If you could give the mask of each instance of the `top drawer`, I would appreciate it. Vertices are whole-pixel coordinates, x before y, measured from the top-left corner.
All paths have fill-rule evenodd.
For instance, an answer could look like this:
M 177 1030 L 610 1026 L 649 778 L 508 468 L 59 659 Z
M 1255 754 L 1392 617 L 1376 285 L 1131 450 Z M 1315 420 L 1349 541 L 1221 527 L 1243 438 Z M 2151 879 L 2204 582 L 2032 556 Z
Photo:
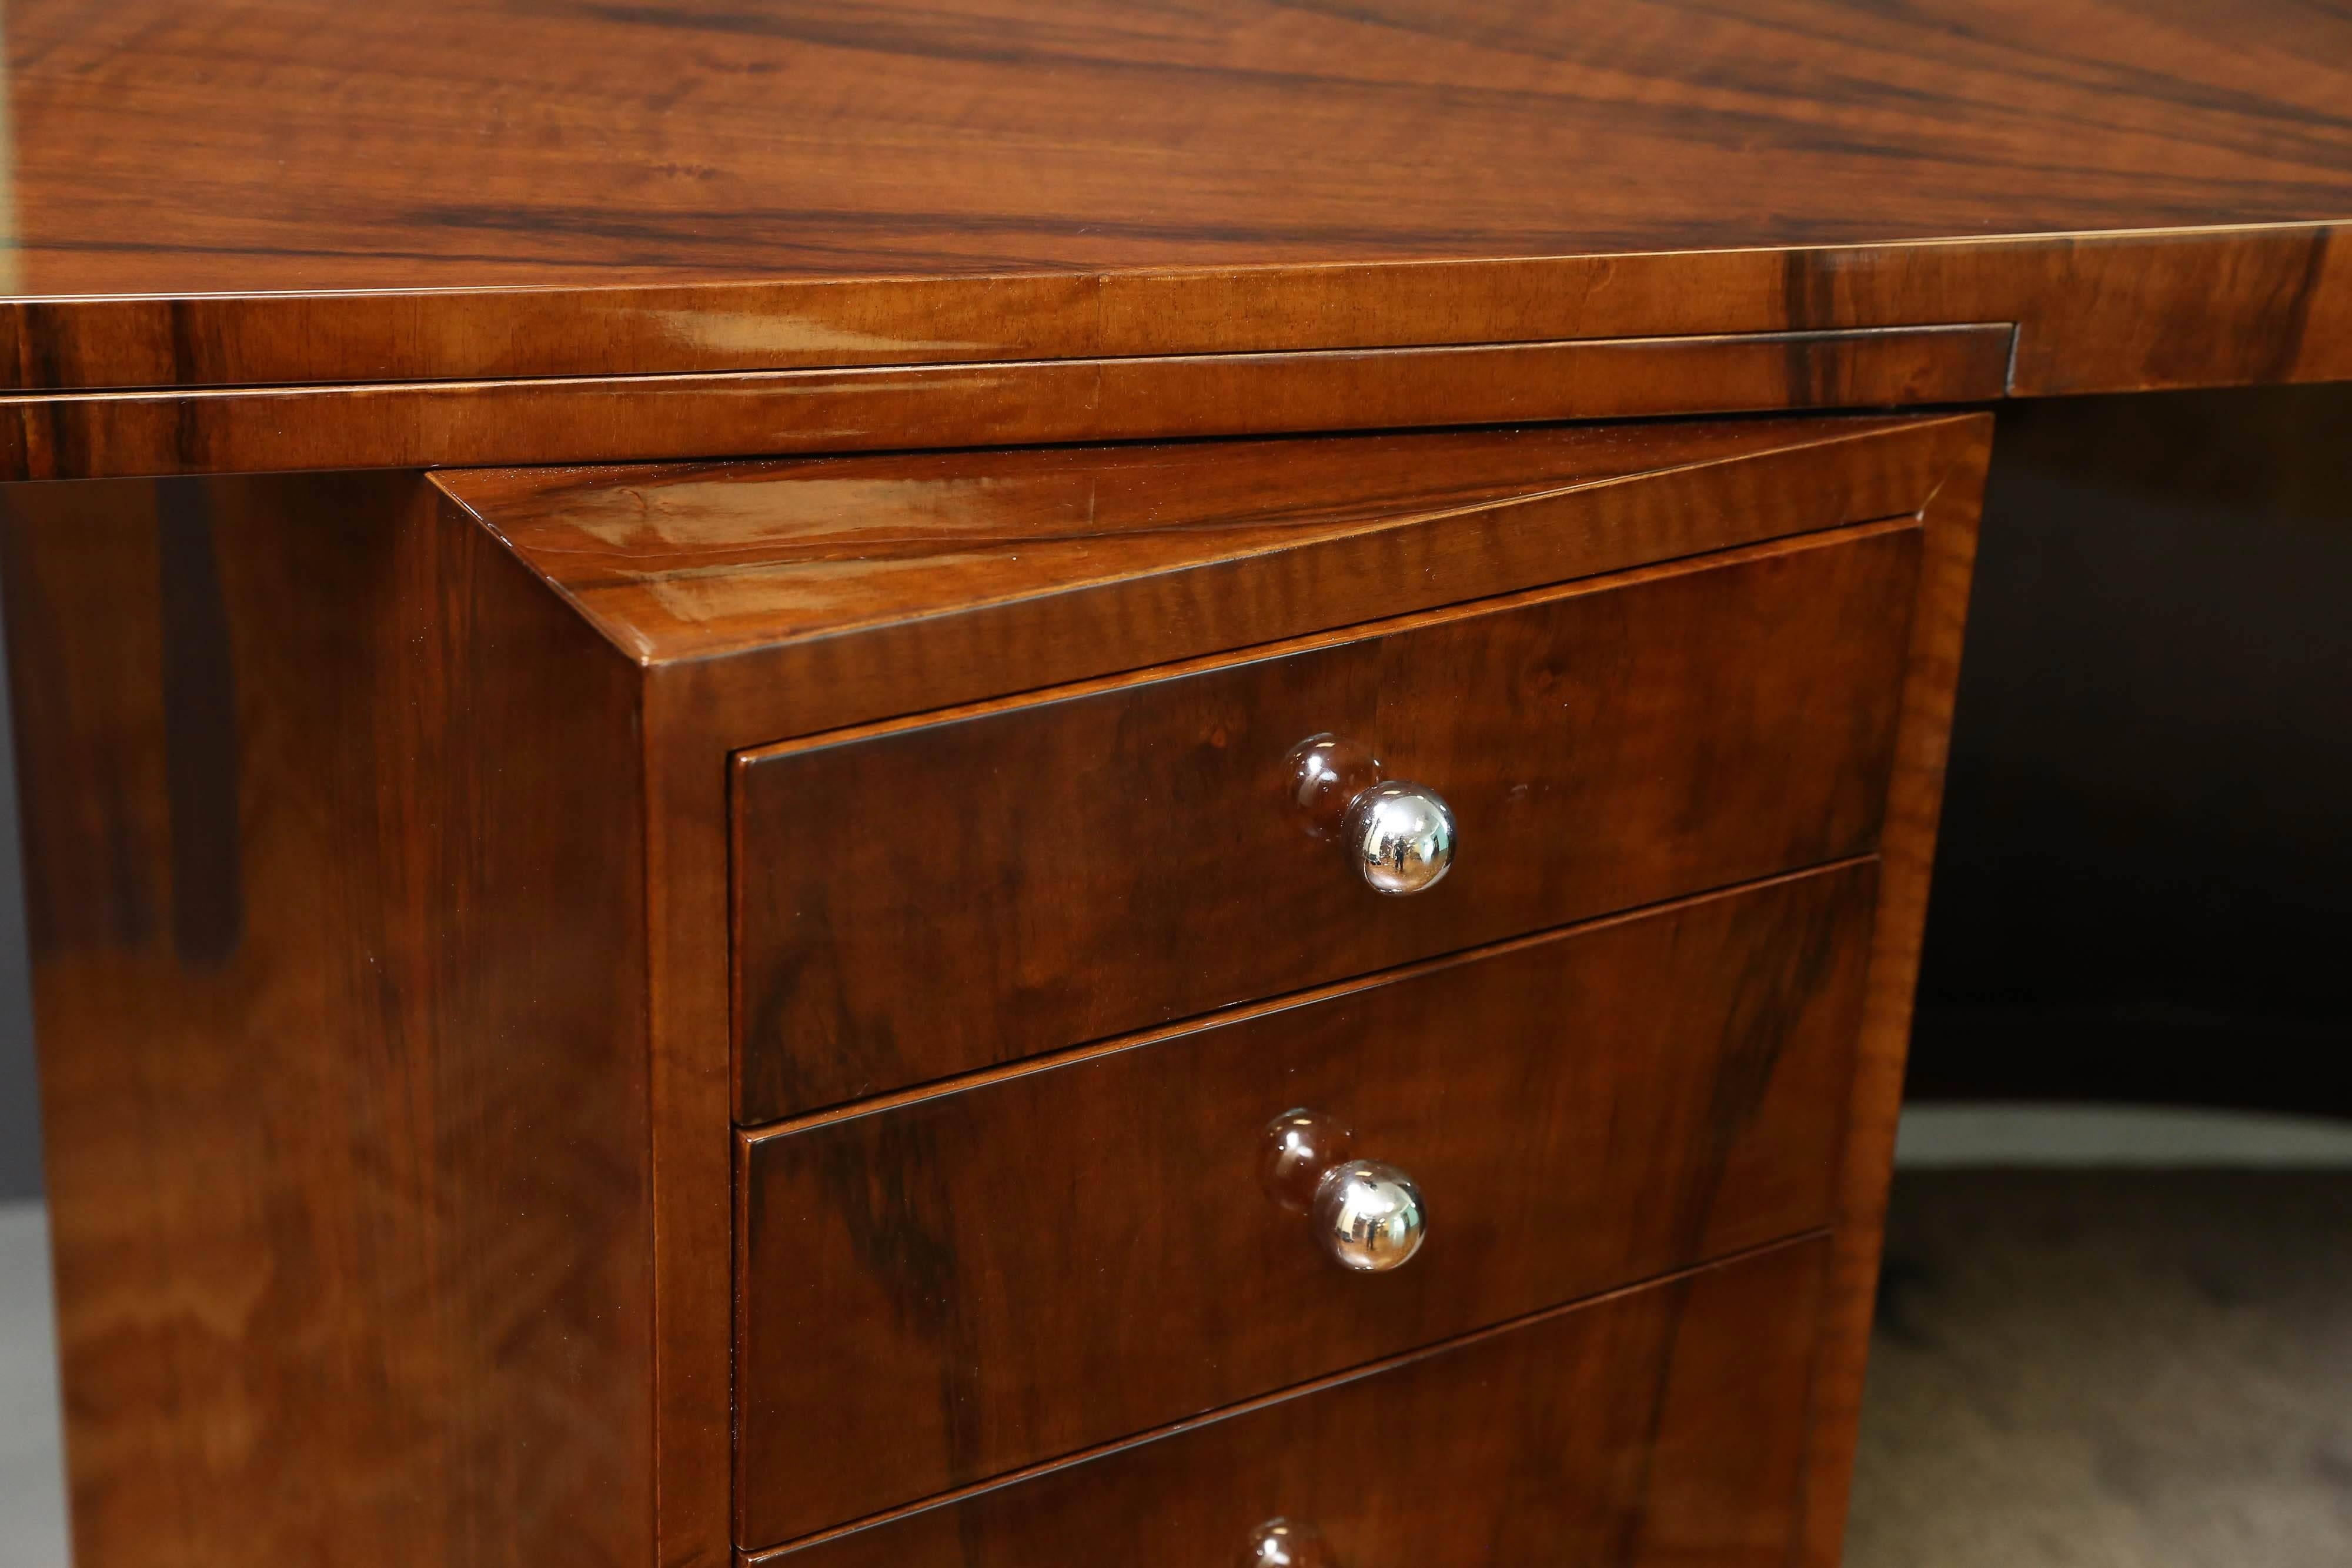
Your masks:
M 1921 547 L 1914 520 L 1841 529 L 1412 617 L 1122 680 L 742 754 L 735 776 L 736 999 L 741 1115 L 756 1123 L 1574 920 L 1872 850 L 1878 831 Z M 1452 873 L 1406 897 L 1375 893 L 1336 843 L 1315 837 L 1286 786 L 1293 748 L 1324 732 L 1348 737 L 1451 804 L 1459 836 Z

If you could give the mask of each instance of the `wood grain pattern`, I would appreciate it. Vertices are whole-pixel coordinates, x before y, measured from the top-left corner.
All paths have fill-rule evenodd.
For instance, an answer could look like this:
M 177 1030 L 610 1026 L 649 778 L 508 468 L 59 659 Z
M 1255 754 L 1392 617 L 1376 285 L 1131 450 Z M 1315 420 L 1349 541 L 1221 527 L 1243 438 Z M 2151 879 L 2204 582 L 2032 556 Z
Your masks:
M 643 686 L 648 917 L 649 1104 L 655 1231 L 656 1568 L 719 1568 L 731 1558 L 733 1218 L 731 1191 L 733 1080 L 729 1042 L 730 861 L 726 752 L 738 734 L 668 667 L 648 671 Z
M 1336 8 L 1228 1 L 951 0 L 860 7 L 421 2 L 394 11 L 316 0 L 19 0 L 6 31 L 16 156 L 9 354 L 16 383 L 33 388 L 775 369 L 802 366 L 1759 329 L 1790 319 L 1808 301 L 1783 265 L 1845 269 L 1902 313 L 1856 325 L 1980 319 L 2045 334 L 2083 362 L 2098 330 L 2151 301 L 2071 279 L 2074 235 L 2352 218 L 2352 24 L 2329 8 L 2271 0 L 1770 0 L 1727 10 L 1675 0 L 1461 10 L 1421 0 Z M 2222 288 L 2168 322 L 2190 357 L 2263 326 L 2299 268 Z M 2223 233 L 2175 241 L 2189 254 L 2174 280 L 2252 254 Z M 1447 263 L 1534 260 L 1516 284 L 1431 280 Z M 1498 318 L 1580 320 L 1569 330 L 1494 331 Z M 2087 356 L 2109 387 L 2137 368 L 2120 353 Z M 1380 301 L 1371 337 L 1343 297 Z
M 1132 1568 L 1183 1568 L 1237 1560 L 1253 1527 L 1277 1514 L 1313 1521 L 1348 1568 L 1483 1568 L 1497 1563 L 1588 1562 L 1633 1568 L 1705 1563 L 1717 1568 L 1780 1568 L 1789 1552 L 1822 1246 L 1802 1241 L 1276 1397 L 1077 1464 L 791 1550 L 744 1556 L 745 1568 L 1030 1568 L 1108 1542 Z
M 887 1107 L 746 1137 L 740 1170 L 738 1540 L 770 1544 L 1552 1305 L 1826 1225 L 1875 883 L 1867 862 L 1554 935 Z M 1405 1270 L 1373 1277 L 1342 1272 L 1260 1188 L 1260 1127 L 1300 1104 L 1334 1115 L 1355 1132 L 1355 1153 L 1400 1164 L 1422 1185 L 1433 1216 L 1428 1242 Z
M 635 674 L 480 541 L 451 542 L 478 525 L 407 475 L 12 488 L 12 636 L 71 654 L 16 661 L 35 905 L 77 956 L 43 957 L 41 1027 L 52 1065 L 51 1154 L 68 1291 L 197 1305 L 66 1320 L 83 1555 L 210 1565 L 278 1549 L 300 1556 L 357 1516 L 375 1532 L 334 1551 L 520 1561 L 562 1520 L 566 1555 L 633 1562 L 709 1568 L 729 1551 L 728 748 L 1172 660 L 1726 542 L 1725 528 L 1777 532 L 1918 508 L 1972 447 L 1980 418 L 1551 434 L 1570 470 L 1630 474 L 1530 505 L 1421 517 L 1390 534 L 1430 546 L 1391 557 L 1377 525 L 1213 568 L 1161 599 L 1122 591 L 1070 617 L 1034 604 L 653 664 Z M 491 748 L 541 734 L 528 691 L 556 714 L 551 789 L 644 789 L 643 1044 L 627 1048 L 628 920 L 604 888 L 638 856 L 614 845 L 617 793 L 542 820 L 493 788 Z M 614 740 L 614 711 L 579 685 L 574 663 L 641 685 L 643 741 Z M 566 1054 L 480 1055 L 481 1028 L 529 1040 L 551 1020 Z M 269 1283 L 234 1340 L 215 1330 L 230 1280 Z M 513 991 L 578 959 L 594 975 L 516 1013 Z M 166 1358 L 177 1387 L 230 1390 L 152 1420 Z M 563 1217 L 559 1250 L 532 1250 L 541 1228 L 501 1222 L 507 1211 Z M 471 816 L 436 796 L 475 779 L 486 793 Z M 184 1228 L 184 1241 L 142 1253 L 119 1239 Z M 1043 455 L 971 458 L 1000 481 Z M 216 720 L 224 679 L 239 694 L 230 745 Z M 359 967 L 372 956 L 413 978 L 387 987 Z M 520 640 L 493 632 L 526 601 Z M 451 915 L 459 896 L 487 927 Z
M 1790 248 L 1756 246 L 1727 233 L 1727 249 L 954 279 L 736 283 L 667 287 L 84 299 L 60 305 L 0 300 L 0 382 L 31 389 L 487 380 L 1385 348 L 1897 327 L 1969 321 L 2015 322 L 2020 340 L 2010 389 L 2019 394 L 2352 377 L 2352 223 L 2316 223 Z
M 1913 621 L 1882 844 L 1882 887 L 1848 1113 L 1848 1124 L 1805 1469 L 1805 1517 L 1799 1559 L 1808 1568 L 1836 1568 L 1841 1557 L 1891 1173 L 1957 681 L 1992 429 L 1988 422 L 1975 427 L 1976 450 L 1958 463 L 1921 515 L 1925 549 L 1917 612 Z
M 1443 465 L 1429 452 L 1459 449 L 1466 461 L 1447 500 L 1476 498 L 1470 465 L 1551 472 L 1553 449 L 1574 472 L 1640 467 L 1640 475 L 1517 507 L 1359 534 L 1245 558 L 1195 572 L 1124 580 L 1095 601 L 1076 593 L 940 614 L 944 601 L 892 594 L 886 572 L 875 601 L 826 633 L 703 657 L 704 644 L 665 629 L 651 646 L 645 705 L 654 998 L 652 1023 L 661 1548 L 665 1563 L 701 1566 L 729 1540 L 730 1427 L 724 1389 L 730 1359 L 727 1140 L 709 1133 L 730 1115 L 728 1062 L 708 1044 L 727 1035 L 727 822 L 724 779 L 711 747 L 817 731 L 1276 639 L 1434 601 L 1469 599 L 1736 541 L 1726 528 L 1769 534 L 1918 510 L 1985 422 L 1971 416 L 1527 433 L 1525 457 L 1487 454 L 1488 434 L 1436 435 L 1374 459 L 1360 443 L 1279 442 L 1192 455 L 1195 447 L 868 458 L 757 465 L 760 490 L 796 475 L 871 483 L 876 505 L 908 507 L 965 549 L 992 528 L 982 501 L 1003 503 L 1023 526 L 1072 471 L 1087 472 L 1097 515 L 1109 518 L 1131 482 L 1134 508 L 1195 529 L 1216 496 L 1280 489 L 1284 499 L 1258 504 L 1304 536 L 1325 513 L 1384 505 L 1371 483 L 1335 491 L 1351 469 L 1435 476 Z M 544 472 L 435 476 L 593 615 L 594 573 L 682 549 L 711 553 L 680 571 L 744 564 L 732 551 L 740 514 L 672 513 L 660 538 L 633 534 L 618 557 L 593 549 L 563 519 L 614 475 Z M 731 486 L 730 467 L 631 475 L 651 489 Z M 792 622 L 782 604 L 752 604 L 743 626 Z
M 650 666 L 649 676 L 685 733 L 696 723 L 741 742 L 786 739 L 1078 682 L 1348 625 L 1437 602 L 1463 601 L 1736 542 L 1740 530 L 1774 537 L 1860 519 L 1918 512 L 1944 484 L 1952 465 L 1970 460 L 1991 421 L 1970 415 L 1915 416 L 1844 439 L 1807 442 L 1807 422 L 1753 422 L 1736 426 L 1757 444 L 1744 455 L 1658 469 L 1527 507 L 1429 521 L 1150 579 L 960 611 L 950 601 L 899 600 L 902 620 Z M 957 474 L 1006 477 L 1019 454 L 938 458 L 950 492 L 917 491 L 937 527 L 971 503 L 972 486 L 952 486 Z M 513 537 L 533 566 L 571 592 L 570 559 L 562 549 L 538 549 L 527 523 Z M 1651 445 L 1690 427 L 1657 424 L 1608 431 L 1604 438 Z M 465 500 L 476 475 L 439 474 L 434 481 Z M 876 458 L 873 476 L 923 474 Z M 486 506 L 492 527 L 515 520 Z
M 3 492 L 6 586 L 77 1561 L 89 1568 L 217 1568 L 262 1562 L 644 1564 L 652 1544 L 652 1361 L 641 840 L 634 783 L 635 672 L 416 475 L 27 487 Z
M 1625 426 L 1565 425 L 1340 437 L 975 451 L 744 463 L 445 471 L 435 481 L 517 551 L 618 646 L 646 664 L 797 646 L 832 657 L 823 675 L 771 674 L 778 684 L 865 690 L 909 665 L 987 668 L 1019 686 L 1046 684 L 1008 668 L 1008 642 L 1097 650 L 1110 643 L 1135 666 L 1916 509 L 1936 486 L 1946 420 L 1853 417 Z M 857 719 L 942 702 L 899 692 Z
M 1571 920 L 1868 851 L 1875 840 L 1917 559 L 1916 530 L 1906 522 L 1843 530 L 1388 623 L 1130 682 L 744 754 L 735 777 L 739 1115 L 762 1121 Z M 1367 890 L 1331 844 L 1308 838 L 1282 796 L 1284 755 L 1324 730 L 1349 736 L 1445 795 L 1462 821 L 1462 850 L 1447 881 L 1412 898 L 1385 899 Z
M 2255 3 L 2221 16 L 2181 0 L 1930 5 L 1900 14 L 1836 0 L 1773 0 L 1734 14 L 1661 2 L 1469 15 L 1397 0 L 1338 13 L 1233 0 L 1191 8 L 1004 0 L 834 10 L 668 5 L 471 6 L 435 0 L 387 16 L 302 0 L 222 5 L 198 17 L 156 0 L 27 0 L 10 8 L 21 287 L 33 295 L 81 295 L 583 283 L 636 277 L 895 277 L 1712 247 L 1727 242 L 1790 245 L 2336 217 L 2352 163 L 2352 30 L 2326 10 Z
M 2000 395 L 2012 350 L 2010 328 L 1979 324 L 1854 332 L 1641 339 L 1393 350 L 1178 357 L 597 379 L 0 397 L 0 477 L 45 478 L 443 465 L 532 464 L 1129 439 L 1985 401 Z

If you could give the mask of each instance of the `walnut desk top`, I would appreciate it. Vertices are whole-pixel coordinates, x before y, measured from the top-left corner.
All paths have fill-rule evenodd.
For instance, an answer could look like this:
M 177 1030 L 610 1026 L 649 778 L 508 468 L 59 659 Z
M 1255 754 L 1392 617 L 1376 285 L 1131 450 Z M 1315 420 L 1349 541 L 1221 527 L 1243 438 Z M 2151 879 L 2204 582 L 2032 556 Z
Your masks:
M 2284 0 L 2021 0 L 1889 8 L 1813 0 L 1491 7 L 954 0 L 942 6 L 505 5 L 22 0 L 5 19 L 14 192 L 0 301 L 1 473 L 21 477 L 689 456 L 904 444 L 910 411 L 946 444 L 1337 427 L 1372 389 L 1488 345 L 1466 374 L 1486 386 L 1625 381 L 1591 345 L 1803 333 L 1937 325 L 1988 325 L 2011 338 L 1988 396 L 2326 379 L 2351 374 L 2352 64 L 2352 18 Z M 1950 377 L 1822 377 L 1798 366 L 1780 387 L 1696 375 L 1612 401 L 1550 393 L 1470 417 L 1585 417 L 1958 399 Z M 1390 423 L 1433 423 L 1444 409 L 1404 401 L 1373 410 Z

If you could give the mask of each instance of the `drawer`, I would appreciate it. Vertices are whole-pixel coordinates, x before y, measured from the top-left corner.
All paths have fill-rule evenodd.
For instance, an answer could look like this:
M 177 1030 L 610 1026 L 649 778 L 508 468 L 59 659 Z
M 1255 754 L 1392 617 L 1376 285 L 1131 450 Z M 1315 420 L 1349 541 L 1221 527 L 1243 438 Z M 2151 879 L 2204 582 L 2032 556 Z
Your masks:
M 1556 1563 L 1613 1568 L 1784 1568 L 1791 1549 L 1825 1245 L 1808 1239 L 1351 1375 L 1022 1481 L 751 1562 L 765 1568 L 1006 1568 L 1101 1561 L 1133 1568 L 1199 1568 L 1243 1562 L 1263 1521 L 1286 1517 L 1322 1534 L 1328 1563 L 1350 1568 L 1496 1568 L 1499 1564 Z
M 1826 1224 L 1874 902 L 1876 864 L 1865 860 L 1542 936 L 1002 1074 L 988 1082 L 742 1138 L 739 1234 L 738 1481 L 740 1540 L 764 1546 L 1557 1304 Z M 1428 1222 L 1420 1252 L 1391 1271 L 1349 1272 L 1323 1254 L 1314 1218 L 1286 1210 L 1265 1188 L 1263 1129 L 1293 1108 L 1308 1108 L 1354 1134 L 1349 1154 L 1397 1166 L 1419 1186 Z
M 740 1116 L 754 1124 L 1653 902 L 1872 851 L 1879 830 L 1921 545 L 1916 520 L 1843 529 L 1423 615 L 1134 678 L 739 755 L 734 779 L 735 1006 Z M 1409 897 L 1373 892 L 1336 843 L 1313 836 L 1287 786 L 1293 747 L 1321 732 L 1348 737 L 1451 804 L 1459 841 L 1451 875 Z

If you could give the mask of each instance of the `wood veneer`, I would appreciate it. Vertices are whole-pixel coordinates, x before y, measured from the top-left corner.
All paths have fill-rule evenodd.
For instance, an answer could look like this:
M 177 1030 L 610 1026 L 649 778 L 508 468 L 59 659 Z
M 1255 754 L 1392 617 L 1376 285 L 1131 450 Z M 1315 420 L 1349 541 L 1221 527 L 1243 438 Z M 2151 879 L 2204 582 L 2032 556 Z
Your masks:
M 1671 338 L 1361 351 L 1255 354 L 515 382 L 408 383 L 0 398 L 0 479 L 459 464 L 533 463 L 1062 442 L 1983 401 L 2000 395 L 2013 345 L 2008 326 L 1979 324 L 1861 331 Z
M 1436 601 L 1455 601 L 1866 517 L 1910 514 L 1979 487 L 1990 421 L 1981 415 L 1701 423 L 1044 452 L 967 453 L 675 468 L 446 472 L 432 477 L 645 668 L 649 886 L 654 921 L 653 1091 L 663 1562 L 698 1565 L 727 1536 L 728 1386 L 730 1346 L 726 1146 L 698 1134 L 730 1111 L 729 1063 L 707 1048 L 727 1030 L 728 807 L 724 771 L 709 766 L 710 737 L 790 737 L 1276 640 Z M 1046 548 L 1088 506 L 1096 526 L 1076 529 L 1089 554 L 1055 560 L 1067 574 L 1023 578 L 1020 559 Z M 934 544 L 947 559 L 936 584 L 990 583 L 992 595 L 948 612 L 923 590 L 919 560 Z M 910 538 L 867 502 L 922 518 Z M 1513 476 L 1498 496 L 1476 476 L 1488 463 Z M 1938 527 L 1972 527 L 1973 513 L 1947 505 Z M 763 643 L 752 630 L 762 618 L 791 633 Z
M 1888 8 L 1823 0 L 1767 0 L 1732 11 L 1650 0 L 1465 11 L 1398 0 L 1344 11 L 1228 0 L 1186 10 L 1080 0 L 961 0 L 928 6 L 476 5 L 433 0 L 389 12 L 314 0 L 235 0 L 193 11 L 164 0 L 22 0 L 6 28 L 15 155 L 9 370 L 27 388 L 496 378 L 1350 347 L 1969 320 L 2019 321 L 2024 382 L 2131 387 L 2169 367 L 2204 380 L 2291 375 L 2307 346 L 2341 368 L 2349 274 L 2327 226 L 2352 217 L 2352 23 L 2291 0 L 2018 0 Z M 2311 225 L 2274 237 L 2225 225 Z
M 1804 1475 L 1804 1523 L 1799 1560 L 1810 1568 L 1835 1568 L 1841 1558 L 1872 1322 L 1875 1312 L 1881 1250 L 1930 878 L 1991 432 L 1989 421 L 1969 432 L 1974 453 L 1959 461 L 1920 513 L 1925 554 L 1916 612 L 1912 622 L 1881 849 L 1881 887 L 1856 1062 L 1850 1086 L 1848 1121 Z
M 432 482 L 490 528 L 621 648 L 675 687 L 679 702 L 762 740 L 779 740 L 1128 671 L 1706 551 L 1919 511 L 1962 464 L 1982 464 L 1983 414 L 1530 429 L 1312 440 L 889 455 L 770 464 L 436 473 Z M 1480 476 L 1489 466 L 1514 476 L 1498 496 Z
M 734 777 L 738 1114 L 760 1122 L 1579 918 L 1870 851 L 1875 842 L 1920 545 L 1903 519 L 1770 544 L 1361 629 L 1130 682 L 745 753 Z M 1393 777 L 1418 779 L 1443 793 L 1463 824 L 1462 848 L 1445 882 L 1410 899 L 1371 894 L 1332 844 L 1311 837 L 1283 794 L 1285 757 L 1301 740 L 1329 731 L 1372 747 Z
M 1639 1568 L 1698 1563 L 1727 1568 L 1781 1568 L 1791 1544 L 1811 1344 L 1801 1327 L 1818 1311 L 1822 1246 L 1798 1242 L 1268 1399 L 1075 1465 L 782 1551 L 744 1556 L 745 1568 L 1030 1567 L 1108 1549 L 1135 1568 L 1181 1568 L 1238 1560 L 1254 1527 L 1279 1514 L 1317 1523 L 1348 1568 L 1484 1568 L 1496 1563 L 1586 1562 Z
M 899 1103 L 745 1137 L 739 1172 L 738 1539 L 769 1544 L 1568 1301 L 1827 1224 L 1875 883 L 1867 862 L 1512 945 Z M 1353 1129 L 1355 1152 L 1404 1166 L 1425 1192 L 1434 1218 L 1423 1250 L 1393 1275 L 1344 1273 L 1261 1188 L 1261 1126 L 1294 1105 L 1317 1109 Z
M 1476 1533 L 1482 1498 L 1619 1559 L 1778 1561 L 1801 1416 L 1806 1561 L 1834 1561 L 1985 437 L 1980 421 L 1811 429 L 1622 473 L 1572 454 L 1499 494 L 1368 485 L 1306 525 L 1226 501 L 1194 517 L 1232 535 L 1189 561 L 1133 514 L 1099 547 L 1050 528 L 1039 556 L 1108 563 L 1069 589 L 1048 582 L 1013 513 L 954 512 L 997 598 L 953 603 L 944 560 L 838 561 L 856 530 L 762 533 L 749 559 L 686 561 L 658 532 L 612 545 L 585 585 L 550 513 L 505 536 L 537 583 L 474 530 L 531 483 L 419 478 L 425 465 L 749 455 L 1963 401 L 2082 391 L 2352 378 L 2352 21 L 2290 0 L 1937 0 L 1898 10 L 1814 0 L 1470 9 L 954 0 L 921 10 L 611 4 L 355 7 L 321 0 L 24 0 L 7 12 L 12 188 L 0 195 L 0 478 L 200 475 L 187 483 L 9 487 L 6 542 L 81 1552 L 94 1563 L 566 1559 L 712 1568 L 728 1552 L 730 751 L 979 703 L 1866 518 L 1913 517 L 1925 587 L 1891 742 L 1882 888 L 1810 1406 L 1790 1341 L 1750 1366 L 1778 1402 L 1729 1407 L 1755 1450 L 1720 1448 L 1717 1393 L 1681 1405 L 1616 1390 L 1588 1416 L 1525 1397 L 1545 1360 L 1498 1362 L 1523 1423 L 1468 1423 L 1443 1373 L 1397 1369 L 1426 1419 L 1469 1431 L 1417 1560 L 1529 1554 L 1524 1540 Z M 825 1545 L 820 1553 L 1031 1563 L 1058 1554 L 1038 1499 L 1108 1541 L 1136 1507 L 1172 1494 L 1185 1525 L 1143 1549 L 1218 1557 L 1235 1477 L 1360 1425 L 1359 1385 L 1231 1420 Z M 1582 1433 L 1651 1472 L 1502 1470 L 1503 1440 L 1568 1453 Z M 1811 1308 L 1796 1288 L 1742 1296 L 1715 1367 Z M 842 592 L 768 641 L 757 614 L 829 573 Z M 972 461 L 1050 510 L 1054 486 L 1011 456 Z M 669 613 L 698 569 L 738 617 Z M 953 456 L 905 468 L 903 497 L 950 494 Z M 368 467 L 383 476 L 226 480 L 225 472 Z
M 1675 556 L 1920 513 L 1934 561 L 1969 527 L 1987 421 L 1948 416 L 1271 442 L 1217 447 L 854 459 L 677 477 L 687 503 L 662 522 L 575 552 L 606 473 L 294 476 L 9 487 L 6 549 L 18 720 L 26 762 L 26 820 L 40 941 L 35 977 L 47 1070 L 77 1517 L 83 1557 L 214 1567 L 266 1550 L 316 1556 L 331 1531 L 338 1560 L 537 1562 L 556 1532 L 570 1558 L 711 1568 L 731 1551 L 728 762 L 738 747 L 1085 681 Z M 888 479 L 880 488 L 1003 593 L 967 609 L 891 551 L 854 570 L 866 584 L 771 645 L 736 625 L 663 624 L 646 607 L 693 570 L 782 597 L 867 549 L 858 528 L 755 526 L 762 486 Z M 1023 580 L 1013 559 L 1085 488 L 1112 497 L 1095 572 L 1066 590 Z M 1907 982 L 1874 960 L 1873 1076 L 1854 1115 L 1893 1103 L 1885 1008 Z M 1846 1228 L 1832 1364 L 1844 1367 L 1872 1241 Z M 1230 463 L 1233 488 L 1200 492 L 1188 565 L 1179 499 Z M 1840 1207 L 1868 1219 L 1868 1153 Z M 1819 1441 L 1836 1464 L 1840 1406 L 1828 1396 Z M 1473 476 L 1489 445 L 1510 459 L 1489 485 Z M 1904 734 L 1935 744 L 1932 712 Z
M 853 688 L 868 707 L 841 711 L 868 719 L 904 706 L 944 706 L 934 685 L 885 692 L 870 669 L 906 680 L 928 666 L 1017 661 L 1016 686 L 1042 664 L 1017 649 L 1043 645 L 1060 659 L 1117 641 L 1119 656 L 1138 665 L 1917 509 L 1972 419 L 1910 416 L 1529 426 L 1312 438 L 890 454 L 824 459 L 456 471 L 434 481 L 520 553 L 624 652 L 649 664 L 787 648 L 854 649 L 824 670 L 775 684 Z
M 1827 0 L 1768 0 L 1734 14 L 1651 1 L 1468 14 L 1394 0 L 1339 14 L 1229 0 L 1187 11 L 1062 0 L 961 0 L 919 8 L 480 7 L 434 0 L 388 15 L 305 0 L 222 5 L 198 16 L 156 0 L 24 0 L 8 26 L 22 287 L 45 296 L 579 283 L 720 276 L 926 277 L 1482 255 L 1792 245 L 2333 217 L 2352 164 L 2352 36 L 2333 13 L 2274 3 L 2211 9 L 2167 0 L 1932 5 L 1900 13 Z
M 244 1562 L 646 1564 L 654 1550 L 654 1338 L 645 1012 L 645 909 L 632 669 L 485 536 L 413 476 L 74 485 L 0 491 L 0 507 L 74 1542 L 81 1563 L 208 1568 Z

